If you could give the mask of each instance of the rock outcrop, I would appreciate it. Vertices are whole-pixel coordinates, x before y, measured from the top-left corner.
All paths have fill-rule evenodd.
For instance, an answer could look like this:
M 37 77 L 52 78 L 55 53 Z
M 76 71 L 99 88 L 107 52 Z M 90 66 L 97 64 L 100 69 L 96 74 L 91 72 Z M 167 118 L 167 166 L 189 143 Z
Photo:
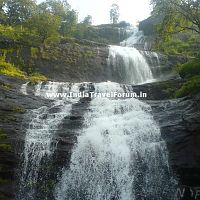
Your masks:
M 107 45 L 92 42 L 84 40 L 76 40 L 70 39 L 68 40 L 64 39 L 59 44 L 35 48 L 22 45 L 15 46 L 13 49 L 9 50 L 4 49 L 0 50 L 2 54 L 6 55 L 6 60 L 11 63 L 13 63 L 27 72 L 27 73 L 38 72 L 43 74 L 52 80 L 62 81 L 69 82 L 92 81 L 96 81 L 107 80 L 107 75 L 106 71 L 108 54 L 108 49 Z
M 161 22 L 161 19 L 153 17 L 153 16 L 150 17 L 144 20 L 139 23 L 139 30 L 143 31 L 145 36 L 151 36 L 155 34 L 155 26 Z
M 151 105 L 154 118 L 159 125 L 161 130 L 162 137 L 166 141 L 169 153 L 169 161 L 170 167 L 173 171 L 177 179 L 179 186 L 178 185 L 177 197 L 182 200 L 192 200 L 199 199 L 200 171 L 200 151 L 199 153 L 200 139 L 200 93 L 195 96 L 178 99 L 175 98 L 175 94 L 177 90 L 181 87 L 184 81 L 180 79 L 181 80 L 173 80 L 142 85 L 140 86 L 133 86 L 133 91 L 137 93 L 141 91 L 147 93 L 147 97 L 146 102 Z
M 0 199 L 5 200 L 9 200 L 14 198 L 16 185 L 16 179 L 15 174 L 18 164 L 21 162 L 20 158 L 20 154 L 23 148 L 23 143 L 25 135 L 25 132 L 22 126 L 24 120 L 25 114 L 28 110 L 40 107 L 49 103 L 50 102 L 31 96 L 24 96 L 20 91 L 21 84 L 25 82 L 24 81 L 14 78 L 0 75 L 0 97 L 1 101 L 0 108 Z
M 149 102 L 153 109 L 153 113 L 155 120 L 159 123 L 161 130 L 162 136 L 167 143 L 169 154 L 169 160 L 170 166 L 174 172 L 177 177 L 179 184 L 179 188 L 183 195 L 177 194 L 180 199 L 189 200 L 199 199 L 200 173 L 200 151 L 199 153 L 200 139 L 200 94 L 195 97 L 191 98 L 187 97 L 182 99 L 175 100 L 157 101 L 153 101 Z

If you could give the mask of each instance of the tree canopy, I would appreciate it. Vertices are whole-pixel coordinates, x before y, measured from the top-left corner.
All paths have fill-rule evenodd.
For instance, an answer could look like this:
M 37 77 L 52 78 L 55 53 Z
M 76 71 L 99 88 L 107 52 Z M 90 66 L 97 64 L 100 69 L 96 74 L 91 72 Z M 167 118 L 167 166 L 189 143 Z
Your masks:
M 152 0 L 153 10 L 153 15 L 160 18 L 161 20 L 160 26 L 158 28 L 161 35 L 166 35 L 166 34 L 170 35 L 170 34 L 182 32 L 188 30 L 190 30 L 199 34 L 200 34 L 200 1 L 198 0 Z
M 40 39 L 41 39 L 42 43 L 44 43 L 46 39 L 50 38 L 53 39 L 58 37 L 58 32 L 61 22 L 60 18 L 59 16 L 55 16 L 47 12 L 46 12 L 36 15 L 33 16 L 27 20 L 26 27 L 27 27 L 33 32 L 34 32 L 39 35 Z
M 37 0 L 0 0 L 0 36 L 3 36 L 3 38 L 8 38 L 20 42 L 25 42 L 26 44 L 36 46 L 49 43 L 49 41 L 58 41 L 69 37 L 73 37 L 79 39 L 83 39 L 92 40 L 97 42 L 108 43 L 108 41 L 114 41 L 118 40 L 118 31 L 116 36 L 112 36 L 115 35 L 114 25 L 104 30 L 92 25 L 92 16 L 88 15 L 80 22 L 78 22 L 78 15 L 77 11 L 73 10 L 66 0 L 45 0 L 41 3 L 37 4 Z M 113 4 L 110 11 L 111 22 L 114 24 L 117 24 L 119 19 L 119 7 L 117 4 Z M 121 22 L 118 26 L 126 26 L 126 22 Z
M 26 21 L 27 19 L 36 13 L 36 2 L 33 0 L 7 0 L 5 3 L 6 8 L 6 12 L 8 19 L 9 24 L 19 24 Z
M 158 50 L 168 54 L 182 54 L 190 56 L 199 57 L 199 50 L 198 46 L 200 37 L 200 0 L 150 0 L 153 6 L 152 19 L 154 24 L 154 28 L 156 35 L 156 41 L 154 46 L 154 50 Z
M 111 23 L 116 24 L 118 23 L 120 14 L 119 13 L 119 5 L 115 4 L 112 4 L 110 12 L 110 17 Z
M 89 15 L 85 17 L 82 23 L 86 25 L 92 25 L 92 17 L 93 16 Z
M 70 12 L 70 6 L 67 2 L 67 1 L 63 0 L 65 1 L 57 0 L 48 0 L 46 1 L 41 3 L 38 7 L 40 12 L 48 12 L 54 15 L 58 16 L 62 19 L 64 19 L 66 16 L 68 12 L 69 10 Z
M 69 11 L 68 11 L 64 17 L 63 19 L 62 17 L 62 21 L 61 24 L 62 22 L 60 29 L 60 33 L 64 36 L 72 36 L 76 30 L 77 26 L 78 18 L 77 12 L 75 10 L 71 10 Z
M 38 5 L 36 4 L 36 0 L 0 0 L 0 24 L 3 24 L 5 26 L 9 26 L 19 31 L 22 31 L 18 35 L 26 34 L 27 38 L 28 38 L 27 34 L 30 33 L 29 37 L 32 38 L 33 35 L 35 35 L 35 38 L 39 38 L 40 42 L 43 43 L 49 38 L 58 38 L 60 33 L 63 36 L 72 36 L 76 29 L 78 21 L 78 16 L 76 11 L 72 10 L 70 6 L 66 0 L 47 0 L 43 2 Z M 19 30 L 18 26 L 22 27 Z M 9 29 L 4 28 L 8 31 Z M 15 37 L 18 39 L 20 37 Z

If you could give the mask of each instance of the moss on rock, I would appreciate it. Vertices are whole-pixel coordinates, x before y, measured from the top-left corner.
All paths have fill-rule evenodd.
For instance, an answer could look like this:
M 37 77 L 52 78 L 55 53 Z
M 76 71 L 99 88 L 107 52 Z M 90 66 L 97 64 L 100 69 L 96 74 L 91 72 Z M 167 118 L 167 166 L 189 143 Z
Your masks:
M 198 93 L 200 90 L 200 75 L 196 75 L 198 76 L 195 76 L 190 79 L 185 83 L 183 85 L 176 93 L 176 97 L 183 97 L 188 95 L 192 95 Z

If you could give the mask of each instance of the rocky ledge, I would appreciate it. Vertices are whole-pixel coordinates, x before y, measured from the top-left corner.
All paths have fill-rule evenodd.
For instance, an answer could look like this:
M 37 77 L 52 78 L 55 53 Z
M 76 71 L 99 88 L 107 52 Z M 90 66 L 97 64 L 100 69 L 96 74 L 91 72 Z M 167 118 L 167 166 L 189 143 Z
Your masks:
M 183 194 L 181 199 L 188 200 L 199 199 L 200 175 L 200 153 L 199 149 L 200 145 L 200 93 L 194 97 L 188 97 L 180 99 L 174 100 L 152 101 L 147 101 L 152 106 L 153 112 L 154 117 L 160 126 L 162 136 L 167 143 L 169 154 L 169 162 L 171 167 L 178 178 L 180 188 Z
M 133 90 L 136 92 L 142 91 L 147 93 L 147 97 L 146 102 L 151 105 L 154 118 L 160 126 L 163 139 L 166 141 L 169 153 L 169 160 L 170 166 L 178 178 L 179 184 L 182 189 L 184 196 L 180 199 L 190 200 L 199 199 L 200 175 L 200 153 L 199 149 L 200 143 L 200 93 L 194 96 L 189 96 L 184 98 L 178 99 L 175 98 L 175 93 L 185 81 L 180 79 L 181 80 L 171 80 L 163 82 L 159 82 L 141 85 L 139 86 L 133 86 Z
M 23 144 L 25 133 L 22 128 L 22 124 L 24 119 L 25 114 L 28 110 L 40 107 L 44 105 L 48 105 L 49 102 L 33 96 L 26 96 L 20 93 L 20 89 L 21 85 L 24 81 L 14 78 L 0 75 L 0 101 L 1 99 L 0 108 L 0 199 L 5 200 L 9 200 L 14 198 L 16 183 L 15 171 L 20 161 L 20 153 L 23 147 L 22 142 Z

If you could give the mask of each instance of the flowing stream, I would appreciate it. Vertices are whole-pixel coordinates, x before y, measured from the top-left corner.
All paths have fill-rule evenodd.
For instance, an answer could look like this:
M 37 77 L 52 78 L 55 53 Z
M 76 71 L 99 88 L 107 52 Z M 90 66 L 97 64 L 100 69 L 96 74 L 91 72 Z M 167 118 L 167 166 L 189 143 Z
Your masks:
M 52 192 L 53 198 L 46 197 L 42 198 L 48 200 L 52 199 L 59 200 L 173 200 L 176 183 L 170 171 L 168 164 L 168 155 L 165 142 L 162 140 L 159 127 L 154 120 L 151 111 L 151 107 L 144 102 L 133 98 L 125 98 L 97 97 L 90 99 L 89 107 L 83 116 L 84 122 L 82 127 L 77 133 L 77 141 L 73 148 L 69 166 L 64 166 L 58 174 L 58 178 Z M 59 129 L 62 122 L 66 117 L 71 115 L 72 106 L 80 101 L 79 97 L 76 98 L 50 98 L 50 107 L 44 106 L 38 109 L 32 110 L 26 115 L 27 123 L 22 165 L 21 170 L 19 191 L 16 196 L 16 200 L 40 200 L 37 193 L 38 187 L 38 183 L 44 181 L 39 172 L 43 163 L 47 160 L 51 162 L 53 153 L 57 150 L 56 134 Z M 123 46 L 110 46 L 109 50 L 108 65 L 114 75 L 118 77 L 120 83 L 139 84 L 150 82 L 154 79 L 150 67 L 143 54 L 131 45 L 125 45 L 136 40 L 137 34 L 134 32 L 133 38 L 123 42 Z M 77 83 L 75 84 L 69 83 L 47 82 L 45 83 L 41 82 L 36 85 L 33 92 L 35 96 L 42 98 L 47 98 L 46 93 L 67 93 L 72 92 L 77 93 L 92 87 L 94 91 L 99 93 L 124 92 L 126 87 L 118 83 L 111 82 L 97 83 Z M 28 83 L 22 86 L 21 91 L 24 95 L 28 95 Z

